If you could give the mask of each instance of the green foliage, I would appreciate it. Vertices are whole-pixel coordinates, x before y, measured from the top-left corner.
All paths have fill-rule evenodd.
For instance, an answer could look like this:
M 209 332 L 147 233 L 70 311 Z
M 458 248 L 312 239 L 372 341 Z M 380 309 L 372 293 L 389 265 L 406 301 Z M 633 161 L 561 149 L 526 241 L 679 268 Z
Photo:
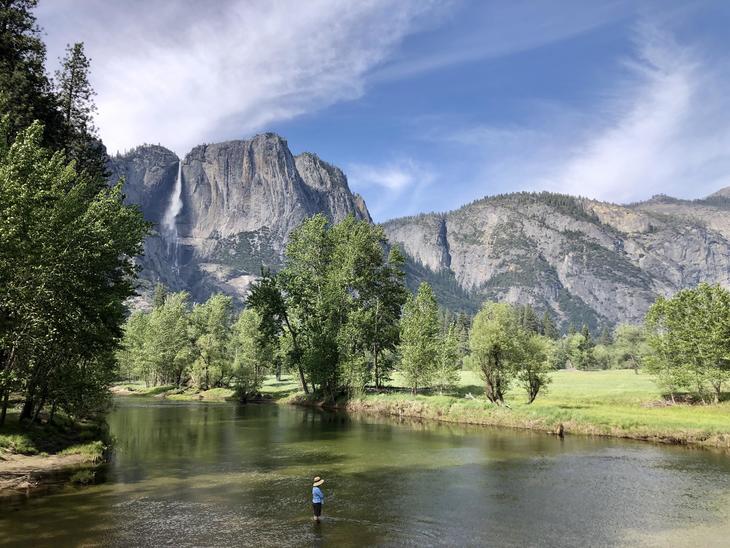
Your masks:
M 546 309 L 543 315 L 540 333 L 551 340 L 557 340 L 560 334 L 554 321 Z
M 471 365 L 479 373 L 485 385 L 485 394 L 491 403 L 504 404 L 504 396 L 516 372 L 521 356 L 519 336 L 520 329 L 517 316 L 513 307 L 505 303 L 497 303 L 487 302 L 474 319 L 470 336 Z
M 619 369 L 633 369 L 637 372 L 644 364 L 646 357 L 650 354 L 651 350 L 648 344 L 646 334 L 643 326 L 639 325 L 633 325 L 623 324 L 616 327 L 613 335 L 612 354 L 612 366 Z
M 433 374 L 433 385 L 438 388 L 441 395 L 446 390 L 453 388 L 457 383 L 459 379 L 463 355 L 461 349 L 461 342 L 458 324 L 451 323 L 442 335 L 438 350 L 438 357 Z
M 231 298 L 220 294 L 213 295 L 205 303 L 189 305 L 187 292 L 169 293 L 158 287 L 158 293 L 166 296 L 149 312 L 135 312 L 128 318 L 121 347 L 117 354 L 123 376 L 128 379 L 142 379 L 147 386 L 161 387 L 159 389 L 135 391 L 146 396 L 190 386 L 198 392 L 209 393 L 213 390 L 233 387 L 241 400 L 246 400 L 257 395 L 265 374 L 273 368 L 281 352 L 278 338 L 267 329 L 261 316 L 253 309 L 246 309 L 235 319 Z
M 384 252 L 387 243 L 382 228 L 350 217 L 331 227 L 324 215 L 315 215 L 291 233 L 287 247 L 284 268 L 276 275 L 266 273 L 251 289 L 247 304 L 261 315 L 261 327 L 268 338 L 286 338 L 288 350 L 280 358 L 298 371 L 300 385 L 307 394 L 310 386 L 327 399 L 333 399 L 342 392 L 358 393 L 373 379 L 379 385 L 387 374 L 389 360 L 385 357 L 394 350 L 398 337 L 397 323 L 405 297 L 403 267 L 403 258 L 397 250 L 392 250 L 386 261 Z
M 518 321 L 522 330 L 531 333 L 538 334 L 541 330 L 541 326 L 534 308 L 529 304 L 524 305 L 517 305 L 516 308 L 518 316 Z
M 548 358 L 552 351 L 552 344 L 549 338 L 523 331 L 521 339 L 521 352 L 520 365 L 517 371 L 517 379 L 528 395 L 528 403 L 532 403 L 536 398 L 539 392 L 544 389 L 552 380 L 550 373 L 552 369 Z
M 57 100 L 45 71 L 46 48 L 41 39 L 41 32 L 36 23 L 34 12 L 38 0 L 8 0 L 0 4 L 0 110 L 7 118 L 6 132 L 2 136 L 6 144 L 12 143 L 21 131 L 25 130 L 36 120 L 45 125 L 41 143 L 56 149 L 60 148 L 62 135 L 62 118 L 57 107 Z
M 194 385 L 199 389 L 204 390 L 214 387 L 224 385 L 230 380 L 231 372 L 228 350 L 232 320 L 232 301 L 231 297 L 215 294 L 203 304 L 195 304 L 190 314 L 189 333 L 190 338 L 193 342 L 195 359 L 192 366 L 192 377 Z
M 233 359 L 232 364 L 232 373 L 235 383 L 238 398 L 243 401 L 258 393 L 264 379 L 265 374 L 273 368 L 276 348 L 274 342 L 261 333 L 261 318 L 255 309 L 246 309 L 239 316 L 232 328 L 231 349 Z
M 0 395 L 10 390 L 25 392 L 24 418 L 35 419 L 45 403 L 51 402 L 70 412 L 82 414 L 104 394 L 116 368 L 112 353 L 118 342 L 125 313 L 124 300 L 133 294 L 136 271 L 131 258 L 141 252 L 143 239 L 149 228 L 138 209 L 124 205 L 121 184 L 109 188 L 87 174 L 77 172 L 61 153 L 52 153 L 42 146 L 43 127 L 37 122 L 19 133 L 17 141 L 9 148 L 0 152 L 0 319 Z
M 67 46 L 67 50 L 60 69 L 56 73 L 55 85 L 58 108 L 62 117 L 62 143 L 68 157 L 76 161 L 78 171 L 85 171 L 101 178 L 107 176 L 106 163 L 108 159 L 105 149 L 97 137 L 93 119 L 96 112 L 94 101 L 95 92 L 90 83 L 90 61 L 86 56 L 83 42 Z
M 409 297 L 405 304 L 401 321 L 401 331 L 399 353 L 401 358 L 400 365 L 400 370 L 408 386 L 415 394 L 419 387 L 424 387 L 430 384 L 439 360 L 439 341 L 438 306 L 432 288 L 424 281 L 419 287 L 417 294 Z
M 703 283 L 693 289 L 682 290 L 670 299 L 659 298 L 647 313 L 646 326 L 653 354 L 648 361 L 649 369 L 658 375 L 663 385 L 672 393 L 678 390 L 691 390 L 704 400 L 710 390 L 716 402 L 720 400 L 723 387 L 730 379 L 730 292 L 720 286 Z

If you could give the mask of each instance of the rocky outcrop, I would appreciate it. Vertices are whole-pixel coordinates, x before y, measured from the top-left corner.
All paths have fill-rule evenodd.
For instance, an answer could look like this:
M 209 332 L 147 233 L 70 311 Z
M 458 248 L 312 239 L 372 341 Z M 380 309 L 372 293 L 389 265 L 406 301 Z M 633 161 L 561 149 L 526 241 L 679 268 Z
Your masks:
M 113 180 L 125 175 L 127 200 L 140 205 L 147 219 L 155 223 L 156 229 L 145 243 L 145 255 L 141 257 L 143 285 L 139 306 L 148 300 L 150 288 L 158 280 L 174 290 L 187 289 L 197 301 L 208 297 L 213 291 L 222 291 L 241 299 L 262 267 L 279 266 L 288 236 L 306 217 L 322 212 L 335 223 L 351 214 L 360 219 L 371 219 L 364 201 L 350 192 L 346 178 L 342 171 L 309 153 L 293 157 L 284 138 L 267 132 L 249 139 L 197 146 L 181 160 L 172 152 L 159 146 L 142 146 L 127 154 L 110 160 Z M 162 229 L 161 225 L 168 207 L 177 197 L 173 195 L 180 161 L 180 198 L 182 206 L 174 221 L 174 230 Z
M 521 193 L 483 199 L 445 215 L 433 214 L 393 220 L 383 224 L 389 239 L 401 245 L 412 261 L 422 267 L 419 274 L 435 284 L 444 304 L 455 302 L 474 311 L 484 299 L 492 299 L 531 304 L 555 315 L 564 323 L 597 325 L 640 321 L 655 298 L 704 281 L 730 286 L 730 225 L 727 206 L 714 199 L 692 202 L 664 199 L 628 206 L 622 206 L 547 193 L 533 194 Z M 455 294 L 453 282 L 439 289 L 438 284 L 451 276 L 463 294 Z
M 156 224 L 160 223 L 165 211 L 175 183 L 179 158 L 171 151 L 159 145 L 143 145 L 122 156 L 116 156 L 110 160 L 109 167 L 111 174 L 111 182 L 115 183 L 121 178 L 125 179 L 124 190 L 127 202 L 139 205 L 146 219 Z
M 522 193 L 485 198 L 446 214 L 425 214 L 393 220 L 382 225 L 392 243 L 400 244 L 407 256 L 407 280 L 413 289 L 422 279 L 431 282 L 442 305 L 453 309 L 475 311 L 486 298 L 528 304 L 553 313 L 564 325 L 588 323 L 592 327 L 626 321 L 640 321 L 654 299 L 707 280 L 730 288 L 730 189 L 723 189 L 703 200 L 685 201 L 659 195 L 646 202 L 625 206 L 547 193 Z M 174 153 L 160 146 L 143 146 L 111 160 L 112 181 L 124 176 L 127 201 L 138 204 L 156 228 L 146 242 L 141 261 L 143 285 L 138 307 L 149 301 L 150 288 L 158 280 L 174 290 L 188 290 L 196 301 L 206 298 L 214 291 L 222 291 L 241 299 L 262 267 L 278 267 L 289 235 L 304 219 L 320 211 L 336 222 L 348 215 L 371 221 L 363 197 L 351 193 L 344 172 L 309 152 L 293 157 L 284 139 L 268 132 L 249 139 L 197 146 L 181 160 Z M 161 228 L 167 209 L 179 197 L 181 207 L 172 227 Z M 174 195 L 180 162 L 180 194 Z

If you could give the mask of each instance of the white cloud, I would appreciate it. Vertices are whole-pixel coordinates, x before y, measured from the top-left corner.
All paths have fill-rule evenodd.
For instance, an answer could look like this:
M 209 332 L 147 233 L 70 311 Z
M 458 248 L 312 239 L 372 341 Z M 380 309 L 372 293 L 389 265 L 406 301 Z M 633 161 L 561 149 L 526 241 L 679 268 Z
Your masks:
M 689 160 L 684 154 L 695 147 L 697 136 L 687 133 L 696 123 L 695 110 L 702 95 L 700 87 L 705 83 L 702 68 L 694 59 L 691 52 L 678 46 L 655 29 L 647 27 L 641 33 L 638 58 L 629 64 L 637 80 L 629 86 L 619 87 L 621 95 L 613 99 L 613 122 L 580 145 L 576 145 L 571 158 L 544 182 L 565 192 L 621 201 L 633 199 L 640 193 L 645 194 L 665 190 L 674 183 L 671 179 L 684 169 Z M 713 133 L 714 128 L 695 128 Z
M 182 154 L 201 141 L 239 137 L 266 126 L 342 100 L 356 98 L 362 94 L 365 74 L 385 59 L 431 10 L 435 2 L 387 0 L 352 2 L 344 0 L 312 0 L 305 3 L 298 1 L 230 0 L 215 3 L 171 2 L 92 3 L 75 0 L 59 0 L 40 4 L 39 21 L 48 34 L 49 58 L 58 57 L 65 42 L 85 41 L 92 60 L 93 82 L 98 94 L 98 123 L 102 137 L 111 151 L 130 148 L 142 142 L 159 142 Z
M 422 50 L 398 56 L 374 73 L 374 78 L 378 80 L 398 79 L 432 71 L 457 64 L 466 63 L 488 58 L 496 58 L 530 50 L 552 43 L 571 38 L 617 20 L 625 15 L 631 4 L 625 0 L 613 0 L 587 5 L 583 0 L 563 0 L 557 10 L 554 0 L 512 0 L 508 2 L 477 2 L 465 3 L 468 14 L 457 32 L 450 34 L 447 43 L 436 40 L 422 44 Z
M 409 159 L 398 162 L 379 166 L 360 164 L 351 164 L 348 169 L 349 180 L 353 187 L 367 188 L 376 185 L 392 191 L 401 191 L 410 186 L 417 183 L 427 184 L 433 180 L 433 175 L 427 170 Z
M 379 219 L 397 202 L 399 211 L 403 214 L 415 213 L 421 205 L 420 201 L 424 198 L 424 190 L 436 180 L 436 173 L 428 167 L 409 158 L 380 165 L 350 164 L 347 168 L 348 181 L 352 189 L 362 193 L 367 197 L 370 211 L 374 218 Z
M 436 131 L 442 140 L 470 150 L 474 163 L 470 197 L 460 196 L 462 200 L 482 195 L 513 190 L 550 190 L 617 202 L 639 201 L 659 193 L 688 198 L 704 196 L 730 184 L 730 99 L 724 91 L 730 78 L 730 62 L 723 56 L 712 57 L 698 45 L 690 46 L 678 44 L 669 32 L 649 24 L 644 24 L 637 29 L 635 56 L 626 60 L 624 76 L 603 92 L 601 101 L 581 113 L 567 105 L 541 106 L 531 126 L 500 127 L 480 126 Z

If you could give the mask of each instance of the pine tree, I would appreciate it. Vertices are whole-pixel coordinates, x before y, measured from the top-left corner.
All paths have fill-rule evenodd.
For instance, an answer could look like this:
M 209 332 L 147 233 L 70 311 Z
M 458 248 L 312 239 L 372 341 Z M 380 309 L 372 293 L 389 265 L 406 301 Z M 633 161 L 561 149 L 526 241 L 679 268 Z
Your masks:
M 79 170 L 85 170 L 95 175 L 106 175 L 106 164 L 108 159 L 105 150 L 98 137 L 94 122 L 94 116 L 97 110 L 94 101 L 95 93 L 89 81 L 90 61 L 86 56 L 83 43 L 68 45 L 61 67 L 56 74 L 56 92 L 63 123 L 63 143 L 69 158 L 76 160 Z
M 520 309 L 520 325 L 524 331 L 537 334 L 539 333 L 540 327 L 537 316 L 533 307 L 529 304 L 524 304 Z
M 60 144 L 62 121 L 56 106 L 56 99 L 53 93 L 51 84 L 45 72 L 46 49 L 41 39 L 41 33 L 33 13 L 38 0 L 4 0 L 0 5 L 0 111 L 8 116 L 8 125 L 5 133 L 6 145 L 14 141 L 20 131 L 28 127 L 36 120 L 40 121 L 44 127 L 42 145 L 56 150 Z
M 541 331 L 544 336 L 552 340 L 557 340 L 559 337 L 559 332 L 554 322 L 551 317 L 547 311 L 545 311 L 543 316 L 542 323 L 542 327 Z
M 163 306 L 168 295 L 167 289 L 163 283 L 159 282 L 155 285 L 153 299 L 153 308 L 157 309 Z

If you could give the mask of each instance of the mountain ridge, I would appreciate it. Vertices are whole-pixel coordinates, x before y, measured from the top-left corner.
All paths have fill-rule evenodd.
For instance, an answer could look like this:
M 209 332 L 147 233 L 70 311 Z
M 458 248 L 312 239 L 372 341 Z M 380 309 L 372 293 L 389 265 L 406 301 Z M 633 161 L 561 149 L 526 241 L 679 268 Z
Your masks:
M 623 205 L 549 192 L 523 192 L 485 196 L 451 211 L 424 213 L 380 222 L 392 244 L 399 245 L 407 255 L 407 282 L 412 289 L 423 279 L 433 284 L 442 306 L 474 312 L 485 298 L 533 305 L 541 311 L 549 311 L 562 325 L 586 323 L 595 329 L 600 325 L 639 321 L 654 299 L 705 280 L 730 287 L 730 187 L 698 200 L 682 200 L 660 195 L 643 202 Z M 305 218 L 321 211 L 335 222 L 349 215 L 372 222 L 363 197 L 351 191 L 343 171 L 309 151 L 293 156 L 285 139 L 273 133 L 262 133 L 251 138 L 195 146 L 183 159 L 158 144 L 139 148 L 111 159 L 112 180 L 127 176 L 127 200 L 137 203 L 158 228 L 145 245 L 142 304 L 149 299 L 150 285 L 159 280 L 175 290 L 188 289 L 197 300 L 215 291 L 227 292 L 241 302 L 261 267 L 279 267 L 288 235 Z M 180 214 L 175 218 L 174 238 L 159 227 L 165 211 L 171 203 L 179 161 L 181 165 Z

